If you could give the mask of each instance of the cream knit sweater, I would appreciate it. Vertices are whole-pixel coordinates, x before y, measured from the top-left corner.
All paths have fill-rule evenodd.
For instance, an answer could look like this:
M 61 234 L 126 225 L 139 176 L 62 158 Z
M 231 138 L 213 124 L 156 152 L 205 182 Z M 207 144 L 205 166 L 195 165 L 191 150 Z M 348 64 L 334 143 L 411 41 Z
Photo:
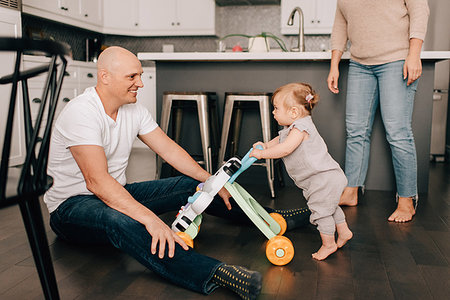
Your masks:
M 331 39 L 332 50 L 339 50 L 344 52 L 348 40 L 351 42 L 350 51 L 352 59 L 362 64 L 369 65 L 383 64 L 394 61 L 405 59 L 408 53 L 409 47 L 409 39 L 414 38 L 424 40 L 426 32 L 429 13 L 427 0 L 338 0 L 335 19 Z

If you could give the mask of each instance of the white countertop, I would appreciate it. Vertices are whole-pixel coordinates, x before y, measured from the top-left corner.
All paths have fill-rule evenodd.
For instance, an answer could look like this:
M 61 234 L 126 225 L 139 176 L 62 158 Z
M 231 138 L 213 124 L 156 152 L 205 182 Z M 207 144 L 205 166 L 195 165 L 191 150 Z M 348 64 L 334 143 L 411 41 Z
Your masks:
M 171 53 L 155 52 L 141 52 L 137 55 L 140 60 L 161 61 L 252 61 L 300 61 L 302 60 L 323 61 L 331 59 L 331 52 L 276 52 L 260 53 L 238 52 L 175 52 Z M 450 51 L 424 51 L 420 54 L 422 59 L 439 60 L 450 59 Z M 349 59 L 351 55 L 347 52 L 343 54 L 342 59 Z

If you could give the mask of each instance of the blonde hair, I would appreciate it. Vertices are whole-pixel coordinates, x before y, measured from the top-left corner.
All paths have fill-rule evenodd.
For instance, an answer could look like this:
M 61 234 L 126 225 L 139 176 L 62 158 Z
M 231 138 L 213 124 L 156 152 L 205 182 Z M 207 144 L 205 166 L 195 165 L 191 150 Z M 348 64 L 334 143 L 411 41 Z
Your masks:
M 282 97 L 284 101 L 282 102 L 288 107 L 292 107 L 296 105 L 303 106 L 306 110 L 310 114 L 320 98 L 318 94 L 312 89 L 311 85 L 304 83 L 289 83 L 278 88 L 274 93 L 272 97 L 272 103 L 277 95 Z

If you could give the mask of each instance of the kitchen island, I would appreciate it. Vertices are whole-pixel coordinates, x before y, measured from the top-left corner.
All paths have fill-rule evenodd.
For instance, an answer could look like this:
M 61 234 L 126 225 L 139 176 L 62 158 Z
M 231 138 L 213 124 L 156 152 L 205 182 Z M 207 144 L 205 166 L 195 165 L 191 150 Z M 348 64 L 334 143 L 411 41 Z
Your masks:
M 292 52 L 248 53 L 229 53 L 188 52 L 190 53 L 138 53 L 138 57 L 145 65 L 145 61 L 154 61 L 156 65 L 157 112 L 161 110 L 162 95 L 164 91 L 213 91 L 219 95 L 220 115 L 222 111 L 225 92 L 272 92 L 280 86 L 290 82 L 308 82 L 320 94 L 321 100 L 313 112 L 313 118 L 317 127 L 327 144 L 331 155 L 343 166 L 345 155 L 345 101 L 349 54 L 344 52 L 340 65 L 339 94 L 335 95 L 328 91 L 326 80 L 331 56 L 331 52 L 308 52 L 296 53 Z M 419 82 L 413 116 L 413 129 L 416 143 L 418 163 L 418 183 L 419 193 L 426 193 L 428 189 L 428 175 L 430 152 L 430 139 L 435 61 L 450 59 L 450 51 L 422 51 L 423 74 Z M 373 190 L 396 190 L 389 146 L 385 139 L 385 134 L 379 112 L 374 123 L 372 135 L 371 155 L 365 188 Z M 243 154 L 256 141 L 262 139 L 256 112 L 244 119 L 241 134 L 241 144 L 239 150 Z M 199 139 L 194 130 L 185 138 Z M 196 143 L 187 141 L 186 145 L 195 145 Z

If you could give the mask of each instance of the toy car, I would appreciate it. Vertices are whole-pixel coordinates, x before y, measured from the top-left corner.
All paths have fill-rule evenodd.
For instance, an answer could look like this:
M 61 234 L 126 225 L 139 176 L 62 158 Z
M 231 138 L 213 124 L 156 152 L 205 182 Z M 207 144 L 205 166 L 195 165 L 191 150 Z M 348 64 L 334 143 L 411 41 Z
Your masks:
M 230 159 L 213 175 L 208 178 L 205 182 L 198 185 L 196 193 L 188 198 L 188 203 L 180 209 L 175 220 L 172 224 L 172 229 L 191 247 L 193 247 L 193 240 L 197 235 L 201 224 L 203 211 L 207 208 L 221 188 L 225 187 L 243 211 L 258 228 L 268 239 L 266 246 L 266 256 L 270 262 L 276 265 L 285 265 L 291 261 L 294 255 L 294 248 L 290 240 L 286 237 L 282 236 L 286 230 L 286 222 L 280 214 L 274 213 L 269 213 L 243 188 L 235 181 L 238 176 L 252 165 L 257 159 L 249 156 L 252 150 L 251 148 L 241 161 L 237 156 Z M 261 145 L 256 147 L 262 149 Z

